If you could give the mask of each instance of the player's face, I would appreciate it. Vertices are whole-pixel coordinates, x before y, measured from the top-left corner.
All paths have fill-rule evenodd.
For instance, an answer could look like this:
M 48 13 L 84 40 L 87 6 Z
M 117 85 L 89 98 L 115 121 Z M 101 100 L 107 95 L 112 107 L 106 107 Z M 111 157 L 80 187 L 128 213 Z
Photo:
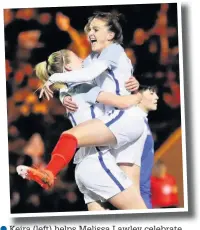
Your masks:
M 91 22 L 89 26 L 88 34 L 88 38 L 90 42 L 92 51 L 100 53 L 100 52 L 110 44 L 111 44 L 114 36 L 114 33 L 109 31 L 106 21 L 100 19 L 94 18 Z
M 141 104 L 146 111 L 146 112 L 153 111 L 157 110 L 157 103 L 159 98 L 156 92 L 156 91 L 149 90 L 145 90 L 142 94 L 142 97 Z
M 69 54 L 69 59 L 70 63 L 66 64 L 66 66 L 65 66 L 68 71 L 76 70 L 81 69 L 83 64 L 83 60 L 76 55 L 75 53 L 71 52 Z

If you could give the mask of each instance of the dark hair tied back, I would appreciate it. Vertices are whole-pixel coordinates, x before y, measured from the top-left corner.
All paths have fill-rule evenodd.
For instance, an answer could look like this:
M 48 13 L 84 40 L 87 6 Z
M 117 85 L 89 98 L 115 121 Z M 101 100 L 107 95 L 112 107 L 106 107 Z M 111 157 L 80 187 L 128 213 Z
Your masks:
M 110 31 L 115 33 L 115 35 L 113 41 L 117 43 L 122 44 L 123 42 L 123 33 L 122 28 L 120 22 L 122 18 L 124 22 L 126 20 L 122 14 L 115 11 L 111 12 L 100 12 L 98 11 L 94 13 L 92 17 L 89 18 L 89 23 L 95 18 L 97 18 L 106 21 Z

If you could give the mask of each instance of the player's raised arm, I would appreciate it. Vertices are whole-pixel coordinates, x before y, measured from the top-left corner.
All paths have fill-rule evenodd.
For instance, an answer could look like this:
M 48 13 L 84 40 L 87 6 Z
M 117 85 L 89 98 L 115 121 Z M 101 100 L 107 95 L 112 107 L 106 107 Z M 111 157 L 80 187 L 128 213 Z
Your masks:
M 84 68 L 79 70 L 75 70 L 71 72 L 60 73 L 56 73 L 50 76 L 49 80 L 52 84 L 56 82 L 74 83 L 81 82 L 85 82 L 90 81 L 96 78 L 97 77 L 107 69 L 111 69 L 116 67 L 118 63 L 120 55 L 124 51 L 122 47 L 120 45 L 116 44 L 112 44 L 109 46 L 104 50 L 102 52 L 96 60 L 92 61 L 92 63 L 88 66 Z
M 93 63 L 86 67 L 82 69 L 78 70 L 74 70 L 70 72 L 58 73 L 56 73 L 50 76 L 48 80 L 49 82 L 49 84 L 53 84 L 57 82 L 70 83 L 74 83 L 91 81 L 97 77 L 106 70 L 109 66 L 109 65 L 106 61 L 102 60 L 95 60 Z

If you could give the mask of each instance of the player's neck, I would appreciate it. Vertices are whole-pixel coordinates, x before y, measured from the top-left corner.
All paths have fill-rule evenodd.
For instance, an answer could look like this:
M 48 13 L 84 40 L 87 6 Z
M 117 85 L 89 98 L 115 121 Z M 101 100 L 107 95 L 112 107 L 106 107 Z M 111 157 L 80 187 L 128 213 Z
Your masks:
M 105 44 L 104 48 L 99 52 L 99 56 L 101 53 L 102 52 L 106 49 L 111 45 L 113 44 L 113 41 L 107 41 Z
M 149 111 L 147 108 L 140 103 L 138 106 L 142 111 L 148 115 Z

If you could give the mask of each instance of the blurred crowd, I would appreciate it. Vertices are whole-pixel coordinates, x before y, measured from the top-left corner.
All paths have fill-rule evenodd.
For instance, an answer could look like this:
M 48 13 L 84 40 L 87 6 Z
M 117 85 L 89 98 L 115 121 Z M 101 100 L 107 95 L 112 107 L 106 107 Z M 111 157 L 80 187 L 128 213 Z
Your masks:
M 82 58 L 86 58 L 90 51 L 90 46 L 86 36 L 83 31 L 84 26 L 87 22 L 87 18 L 96 10 L 105 11 L 117 11 L 125 15 L 124 26 L 124 47 L 134 66 L 134 74 L 140 81 L 141 77 L 147 81 L 155 81 L 158 88 L 159 102 L 158 111 L 151 114 L 149 118 L 155 141 L 156 150 L 176 128 L 180 126 L 180 98 L 179 65 L 178 34 L 177 21 L 177 4 L 156 4 L 116 6 L 67 7 L 14 9 L 4 9 L 6 74 L 8 126 L 11 203 L 11 213 L 42 212 L 75 211 L 87 210 L 74 181 L 74 165 L 70 164 L 57 178 L 55 188 L 50 191 L 43 191 L 37 184 L 21 179 L 16 173 L 15 167 L 20 164 L 33 165 L 45 165 L 50 158 L 50 154 L 62 131 L 72 127 L 65 115 L 65 110 L 58 99 L 56 92 L 53 100 L 38 99 L 38 89 L 41 84 L 34 74 L 34 66 L 38 63 L 45 60 L 52 52 L 68 47 Z

